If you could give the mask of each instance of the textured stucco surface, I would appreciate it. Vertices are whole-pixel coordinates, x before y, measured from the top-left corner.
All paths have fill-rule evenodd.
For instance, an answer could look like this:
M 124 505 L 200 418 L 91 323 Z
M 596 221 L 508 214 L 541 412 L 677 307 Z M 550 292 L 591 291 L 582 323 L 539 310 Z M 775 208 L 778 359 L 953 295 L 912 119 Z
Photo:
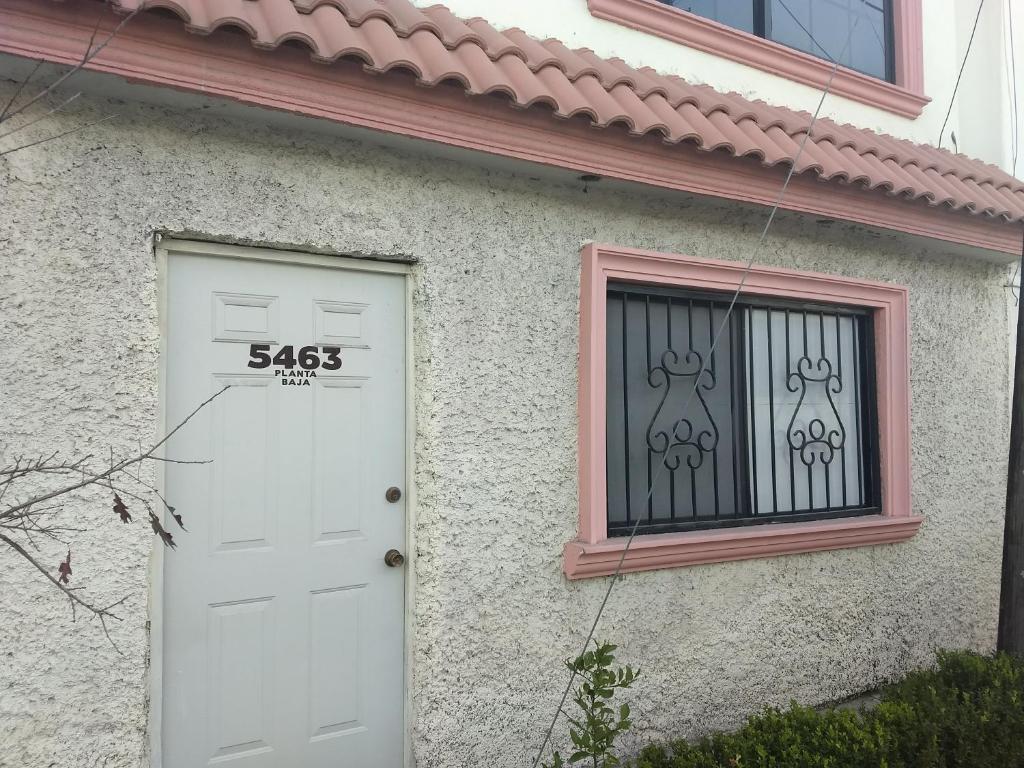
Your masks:
M 403 253 L 416 257 L 414 311 L 417 498 L 412 636 L 412 741 L 418 766 L 522 766 L 539 737 L 564 683 L 560 661 L 578 648 L 607 584 L 603 578 L 570 583 L 561 576 L 561 550 L 576 526 L 576 378 L 579 247 L 589 239 L 716 258 L 742 259 L 754 245 L 764 213 L 672 197 L 543 182 L 364 144 L 143 106 L 112 105 L 84 96 L 79 107 L 45 123 L 52 133 L 116 110 L 118 119 L 51 144 L 0 158 L 0 441 L 19 452 L 127 450 L 156 431 L 159 327 L 152 233 L 161 229 L 336 252 Z M 906 544 L 629 575 L 618 585 L 598 634 L 620 643 L 622 660 L 644 668 L 633 694 L 637 740 L 731 726 L 754 708 L 795 698 L 809 704 L 849 696 L 929 660 L 933 647 L 992 647 L 997 606 L 1007 403 L 1006 310 L 1003 270 L 839 225 L 783 217 L 758 259 L 763 263 L 899 282 L 912 289 L 913 508 L 928 517 L 920 535 Z M 102 496 L 75 506 L 99 531 L 77 537 L 75 576 L 101 597 L 129 597 L 114 635 L 123 655 L 115 653 L 92 622 L 72 624 L 69 608 L 27 566 L 0 552 L 0 766 L 129 766 L 146 765 L 149 537 L 142 526 L 120 526 Z

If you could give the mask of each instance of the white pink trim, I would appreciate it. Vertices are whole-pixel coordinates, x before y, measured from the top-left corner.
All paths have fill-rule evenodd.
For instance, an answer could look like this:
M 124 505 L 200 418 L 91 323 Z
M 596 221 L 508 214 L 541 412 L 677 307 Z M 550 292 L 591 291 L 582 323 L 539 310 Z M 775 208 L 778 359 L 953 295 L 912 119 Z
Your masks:
M 923 15 L 922 0 L 893 0 L 893 13 L 896 84 L 924 99 L 917 113 L 930 99 L 924 95 Z
M 753 266 L 746 280 L 743 293 L 872 308 L 875 323 L 882 514 L 877 516 L 636 537 L 625 557 L 623 572 L 902 541 L 915 534 L 923 519 L 911 514 L 910 479 L 909 313 L 906 287 L 799 271 Z M 606 355 L 606 296 L 608 279 L 733 292 L 742 277 L 744 265 L 591 243 L 583 248 L 580 296 L 579 425 L 579 536 L 565 546 L 563 568 L 570 579 L 613 573 L 627 541 L 607 536 L 605 375 Z
M 685 566 L 901 542 L 906 541 L 916 533 L 922 521 L 920 516 L 899 518 L 872 516 L 812 522 L 769 525 L 688 533 L 645 535 L 634 539 L 622 568 L 623 573 Z M 591 544 L 574 541 L 567 544 L 564 553 L 564 572 L 572 579 L 609 575 L 615 572 L 625 544 L 624 538 L 614 538 Z
M 270 52 L 255 50 L 241 35 L 217 35 L 216 46 L 207 38 L 188 33 L 179 21 L 147 15 L 132 20 L 86 68 L 153 85 L 171 87 L 352 125 L 658 187 L 764 205 L 774 203 L 784 171 L 755 162 L 698 150 L 686 145 L 667 146 L 650 136 L 641 141 L 613 129 L 598 131 L 574 121 L 556 120 L 542 110 L 511 110 L 498 99 L 467 99 L 461 88 L 420 88 L 401 77 L 369 77 L 359 66 L 340 61 L 328 66 L 311 62 L 306 51 L 283 48 Z M 824 183 L 806 174 L 793 177 L 782 205 L 784 209 L 859 223 L 1010 254 L 1019 252 L 1020 228 L 1003 220 L 928 205 L 925 201 L 898 200 L 884 194 L 837 183 Z M 32 0 L 0 0 L 0 52 L 65 64 L 78 63 L 102 12 L 101 33 L 118 22 L 102 3 L 65 4 Z
M 828 81 L 832 67 L 828 61 L 704 18 L 655 0 L 587 0 L 592 15 L 708 52 L 817 88 L 823 88 Z M 832 91 L 839 95 L 907 117 L 916 118 L 930 100 L 924 93 L 921 0 L 893 0 L 896 80 L 894 84 L 843 67 L 839 68 L 832 83 Z

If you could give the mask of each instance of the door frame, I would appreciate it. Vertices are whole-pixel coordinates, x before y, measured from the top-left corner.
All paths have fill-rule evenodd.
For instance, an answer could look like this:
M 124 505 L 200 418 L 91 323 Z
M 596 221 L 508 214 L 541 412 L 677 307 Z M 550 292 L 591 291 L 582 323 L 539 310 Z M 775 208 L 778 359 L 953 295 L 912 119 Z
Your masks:
M 404 334 L 405 352 L 405 396 L 406 418 L 405 451 L 406 471 L 404 496 L 406 500 L 404 620 L 403 656 L 404 682 L 402 723 L 404 742 L 404 765 L 413 766 L 411 732 L 414 646 L 415 544 L 414 537 L 417 499 L 415 479 L 415 430 L 413 318 L 414 263 L 337 255 L 327 255 L 277 248 L 234 245 L 208 241 L 167 237 L 155 233 L 153 243 L 156 277 L 159 344 L 157 429 L 161 437 L 167 430 L 166 403 L 167 399 L 168 279 L 169 256 L 176 253 L 212 257 L 302 265 L 404 276 L 406 320 Z M 150 768 L 162 768 L 162 703 L 164 546 L 152 546 L 148 569 L 148 614 L 147 627 L 149 632 L 147 736 Z M 155 485 L 161 494 L 166 495 L 165 464 L 160 461 Z

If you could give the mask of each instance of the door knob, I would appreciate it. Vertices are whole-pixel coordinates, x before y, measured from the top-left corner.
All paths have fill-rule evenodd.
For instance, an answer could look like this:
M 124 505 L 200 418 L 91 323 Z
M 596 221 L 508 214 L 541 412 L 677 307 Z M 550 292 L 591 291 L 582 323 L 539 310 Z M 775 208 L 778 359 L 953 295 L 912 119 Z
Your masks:
M 405 561 L 404 555 L 396 549 L 390 549 L 385 554 L 384 558 L 385 564 L 389 567 L 399 567 L 403 565 Z
M 390 503 L 394 503 L 398 502 L 401 498 L 401 490 L 397 487 L 392 486 L 387 489 L 385 495 L 386 500 Z

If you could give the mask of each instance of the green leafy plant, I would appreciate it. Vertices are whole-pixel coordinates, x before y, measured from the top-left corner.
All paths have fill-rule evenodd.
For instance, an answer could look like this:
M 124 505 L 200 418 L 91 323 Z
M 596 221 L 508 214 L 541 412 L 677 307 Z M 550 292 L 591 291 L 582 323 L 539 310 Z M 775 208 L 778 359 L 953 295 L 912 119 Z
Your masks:
M 612 751 L 616 738 L 631 727 L 629 704 L 624 703 L 615 708 L 610 703 L 616 691 L 629 688 L 639 675 L 639 671 L 627 666 L 613 669 L 615 645 L 595 642 L 595 649 L 586 651 L 574 660 L 567 660 L 566 665 L 582 682 L 574 691 L 573 700 L 580 712 L 578 717 L 567 716 L 570 726 L 570 737 L 574 750 L 565 762 L 558 751 L 554 752 L 552 764 L 544 763 L 544 768 L 561 768 L 566 765 L 588 761 L 595 768 L 609 768 L 621 764 Z
M 786 710 L 770 708 L 749 718 L 737 732 L 712 734 L 695 743 L 682 740 L 646 747 L 631 765 L 637 768 L 1024 768 L 1024 659 L 1003 655 L 983 655 L 967 652 L 940 652 L 936 669 L 915 672 L 882 690 L 878 706 L 860 711 L 829 709 L 821 711 L 793 704 Z

